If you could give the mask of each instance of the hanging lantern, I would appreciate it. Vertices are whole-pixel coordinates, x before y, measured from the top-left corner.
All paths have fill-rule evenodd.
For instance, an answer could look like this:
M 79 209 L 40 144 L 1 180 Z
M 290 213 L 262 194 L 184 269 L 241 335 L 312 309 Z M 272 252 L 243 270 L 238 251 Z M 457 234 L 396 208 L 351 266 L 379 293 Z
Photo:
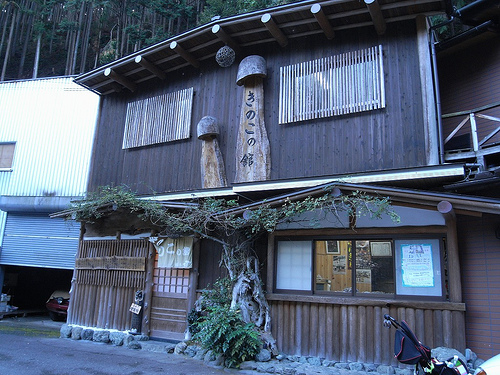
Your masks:
M 228 46 L 223 46 L 217 51 L 216 56 L 215 58 L 218 64 L 222 67 L 228 67 L 232 65 L 235 59 L 235 51 L 231 48 Z

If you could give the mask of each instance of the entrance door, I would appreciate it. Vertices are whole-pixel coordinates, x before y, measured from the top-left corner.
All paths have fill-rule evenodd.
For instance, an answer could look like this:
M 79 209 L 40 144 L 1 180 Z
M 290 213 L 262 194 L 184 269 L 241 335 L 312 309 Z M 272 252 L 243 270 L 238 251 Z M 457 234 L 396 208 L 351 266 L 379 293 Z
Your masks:
M 180 340 L 184 339 L 184 335 L 187 325 L 187 317 L 189 281 L 190 269 L 166 268 L 158 268 L 158 256 L 156 256 L 153 281 L 153 289 L 151 309 L 150 324 L 151 336 L 157 338 Z

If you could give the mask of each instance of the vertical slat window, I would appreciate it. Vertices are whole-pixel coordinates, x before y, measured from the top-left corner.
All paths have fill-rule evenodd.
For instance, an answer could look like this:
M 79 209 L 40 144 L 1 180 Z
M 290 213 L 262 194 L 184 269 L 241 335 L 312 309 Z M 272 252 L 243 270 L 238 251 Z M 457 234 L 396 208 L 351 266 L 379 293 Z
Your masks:
M 385 108 L 385 95 L 382 45 L 370 48 L 283 67 L 280 68 L 280 98 L 279 123 L 283 124 L 295 122 Z
M 185 139 L 189 138 L 191 121 L 193 94 L 193 88 L 183 90 L 129 103 L 127 107 L 126 121 L 122 148 L 125 149 Z

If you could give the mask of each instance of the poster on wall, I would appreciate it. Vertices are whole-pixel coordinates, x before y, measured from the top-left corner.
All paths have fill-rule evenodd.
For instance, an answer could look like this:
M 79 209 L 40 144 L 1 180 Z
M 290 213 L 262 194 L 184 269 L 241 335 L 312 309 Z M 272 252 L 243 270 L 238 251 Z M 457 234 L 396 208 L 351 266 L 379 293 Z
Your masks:
M 341 255 L 339 256 L 334 256 L 333 259 L 333 274 L 345 274 L 346 272 L 346 265 L 347 261 L 345 255 Z
M 434 287 L 435 283 L 434 278 L 432 252 L 432 244 L 401 244 L 401 262 L 403 287 Z
M 372 281 L 371 274 L 371 269 L 357 269 L 356 272 L 356 283 L 360 283 L 371 284 L 371 279 Z

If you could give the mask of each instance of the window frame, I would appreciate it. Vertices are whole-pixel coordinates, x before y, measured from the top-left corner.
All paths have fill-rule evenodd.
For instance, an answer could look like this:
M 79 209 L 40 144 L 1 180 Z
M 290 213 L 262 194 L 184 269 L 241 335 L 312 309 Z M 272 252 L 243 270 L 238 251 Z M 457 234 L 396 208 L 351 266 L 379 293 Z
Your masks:
M 13 142 L 0 142 L 0 147 L 3 146 L 7 146 L 12 145 L 13 147 L 12 156 L 10 159 L 10 166 L 8 167 L 1 167 L 0 165 L 0 172 L 12 172 L 14 163 L 16 150 L 17 142 L 11 141 Z
M 342 297 L 352 299 L 371 299 L 378 300 L 389 299 L 439 301 L 447 301 L 449 292 L 446 287 L 447 283 L 446 278 L 447 265 L 446 260 L 446 234 L 429 233 L 428 235 L 410 234 L 393 234 L 383 235 L 357 234 L 353 236 L 318 235 L 274 236 L 274 249 L 276 249 L 274 256 L 274 273 L 272 289 L 273 293 L 280 294 L 291 294 L 313 296 L 328 298 Z M 349 293 L 337 291 L 327 291 L 315 290 L 315 275 L 317 274 L 315 241 L 328 241 L 330 240 L 335 241 L 351 241 L 355 250 L 356 242 L 362 240 L 391 242 L 393 275 L 394 283 L 394 293 L 364 293 L 360 292 L 356 293 L 355 288 L 351 284 L 352 289 Z M 419 240 L 437 240 L 439 253 L 438 257 L 441 289 L 441 296 L 435 296 L 408 294 L 398 294 L 398 281 L 396 259 L 396 242 L 401 241 L 417 241 Z M 277 283 L 278 267 L 279 267 L 277 254 L 278 244 L 283 241 L 311 241 L 311 281 L 309 290 L 277 289 Z M 352 272 L 351 279 L 354 284 L 356 283 L 356 267 L 352 267 L 351 272 Z M 356 265 L 356 251 L 354 250 L 353 255 L 352 264 Z M 434 271 L 437 269 L 433 266 Z

